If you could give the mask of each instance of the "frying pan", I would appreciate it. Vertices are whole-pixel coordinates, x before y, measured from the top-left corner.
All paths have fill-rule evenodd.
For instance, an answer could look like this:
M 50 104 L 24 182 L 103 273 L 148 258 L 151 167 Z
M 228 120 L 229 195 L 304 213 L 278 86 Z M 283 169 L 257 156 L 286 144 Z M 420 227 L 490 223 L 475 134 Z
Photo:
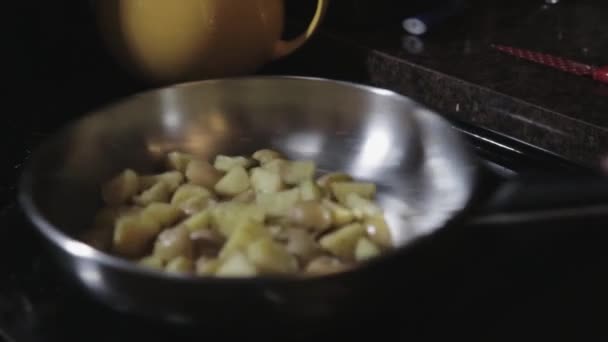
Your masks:
M 273 312 L 285 317 L 310 317 L 322 319 L 356 308 L 361 293 L 372 293 L 388 283 L 385 264 L 398 265 L 412 246 L 444 229 L 471 221 L 499 222 L 565 213 L 583 215 L 606 212 L 606 182 L 595 177 L 586 184 L 571 180 L 559 183 L 522 180 L 501 180 L 491 177 L 460 136 L 441 116 L 408 98 L 384 89 L 325 79 L 268 76 L 211 80 L 182 84 L 138 94 L 109 105 L 72 122 L 41 145 L 23 169 L 18 197 L 23 210 L 39 232 L 62 269 L 97 300 L 115 309 L 171 322 L 200 322 L 211 317 L 228 320 L 256 317 L 262 312 Z M 378 183 L 378 199 L 385 212 L 398 248 L 347 272 L 309 279 L 292 279 L 267 276 L 250 279 L 199 278 L 165 274 L 136 266 L 129 262 L 92 248 L 76 239 L 78 232 L 87 227 L 100 203 L 99 184 L 126 167 L 143 172 L 154 172 L 165 153 L 178 149 L 209 159 L 218 154 L 242 154 L 268 147 L 280 150 L 289 158 L 313 159 L 321 170 L 342 170 L 358 178 Z

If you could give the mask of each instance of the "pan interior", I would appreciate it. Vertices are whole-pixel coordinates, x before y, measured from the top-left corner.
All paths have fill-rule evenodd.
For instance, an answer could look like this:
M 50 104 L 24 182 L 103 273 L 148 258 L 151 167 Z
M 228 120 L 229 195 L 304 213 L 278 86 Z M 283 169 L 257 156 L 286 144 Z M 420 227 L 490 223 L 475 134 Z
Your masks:
M 396 243 L 404 244 L 416 237 L 434 231 L 465 206 L 471 196 L 474 167 L 471 156 L 454 130 L 437 115 L 406 98 L 384 90 L 328 80 L 281 77 L 260 77 L 196 82 L 141 94 L 95 112 L 69 126 L 45 144 L 34 157 L 25 177 L 30 180 L 23 190 L 25 197 L 30 198 L 36 215 L 51 226 L 70 236 L 88 227 L 94 213 L 100 205 L 99 184 L 126 167 L 143 173 L 154 172 L 167 152 L 179 149 L 211 160 L 216 154 L 249 154 L 260 148 L 272 148 L 281 151 L 289 158 L 313 159 L 321 172 L 344 171 L 360 179 L 375 182 L 378 186 L 378 199 L 384 209 Z

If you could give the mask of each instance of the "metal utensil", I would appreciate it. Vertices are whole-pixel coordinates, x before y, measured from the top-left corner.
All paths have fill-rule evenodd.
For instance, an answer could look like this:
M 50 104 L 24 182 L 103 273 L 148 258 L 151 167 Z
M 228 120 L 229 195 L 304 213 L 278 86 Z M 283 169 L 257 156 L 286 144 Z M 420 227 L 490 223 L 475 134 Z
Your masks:
M 229 319 L 257 317 L 265 310 L 293 315 L 325 318 L 359 308 L 360 293 L 375 293 L 379 284 L 391 283 L 388 278 L 398 275 L 386 271 L 385 266 L 404 258 L 409 247 L 441 228 L 465 219 L 477 211 L 482 203 L 492 203 L 488 208 L 511 217 L 513 211 L 574 205 L 581 197 L 554 186 L 529 187 L 524 183 L 509 181 L 495 201 L 485 201 L 496 189 L 495 182 L 486 184 L 483 169 L 455 130 L 437 114 L 409 99 L 387 90 L 331 80 L 290 77 L 253 77 L 206 81 L 184 84 L 136 95 L 96 111 L 67 126 L 43 144 L 26 165 L 20 182 L 19 199 L 26 214 L 52 248 L 53 254 L 66 271 L 100 301 L 115 308 L 176 321 L 196 322 L 202 318 Z M 139 267 L 130 262 L 94 249 L 74 238 L 76 233 L 86 228 L 99 204 L 99 184 L 127 166 L 144 173 L 154 170 L 166 152 L 179 149 L 208 159 L 219 153 L 229 154 L 248 153 L 263 147 L 277 148 L 291 158 L 313 159 L 322 170 L 341 170 L 378 184 L 380 202 L 385 211 L 398 247 L 395 251 L 369 261 L 350 271 L 330 276 L 306 279 L 263 277 L 248 279 L 201 278 L 166 274 Z M 583 205 L 605 203 L 608 196 L 606 183 L 594 181 L 591 193 L 582 192 L 582 198 L 593 199 Z M 528 203 L 529 195 L 541 194 L 547 189 L 554 189 L 551 198 L 541 196 Z
M 608 83 L 608 66 L 603 66 L 599 67 L 585 64 L 568 59 L 540 52 L 517 48 L 509 46 L 491 44 L 491 47 L 497 50 L 520 58 L 567 72 L 579 76 L 588 76 L 597 81 L 604 83 Z

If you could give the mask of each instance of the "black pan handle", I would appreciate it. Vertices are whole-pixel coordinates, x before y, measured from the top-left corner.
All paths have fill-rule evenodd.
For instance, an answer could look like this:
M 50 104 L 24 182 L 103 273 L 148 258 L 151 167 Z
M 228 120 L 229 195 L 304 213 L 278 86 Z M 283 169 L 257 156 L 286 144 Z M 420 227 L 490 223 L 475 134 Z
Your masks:
M 575 176 L 571 175 L 558 177 L 538 176 L 523 176 L 505 180 L 498 184 L 497 190 L 493 193 L 482 207 L 480 212 L 472 218 L 472 223 L 511 223 L 515 221 L 527 221 L 557 219 L 561 217 L 578 217 L 583 218 L 591 216 L 604 215 L 608 217 L 608 176 L 595 175 Z

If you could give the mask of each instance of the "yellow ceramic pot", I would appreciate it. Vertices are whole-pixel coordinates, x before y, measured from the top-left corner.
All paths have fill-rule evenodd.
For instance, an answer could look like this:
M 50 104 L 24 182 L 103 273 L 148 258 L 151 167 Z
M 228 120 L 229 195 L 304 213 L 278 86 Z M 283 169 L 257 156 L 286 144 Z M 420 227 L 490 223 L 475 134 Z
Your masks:
M 162 83 L 238 75 L 252 72 L 269 61 L 288 55 L 305 43 L 317 28 L 324 15 L 328 0 L 317 0 L 316 12 L 306 32 L 290 41 L 281 40 L 284 22 L 284 0 L 97 0 L 96 5 L 101 32 L 113 55 L 130 70 L 151 81 Z

